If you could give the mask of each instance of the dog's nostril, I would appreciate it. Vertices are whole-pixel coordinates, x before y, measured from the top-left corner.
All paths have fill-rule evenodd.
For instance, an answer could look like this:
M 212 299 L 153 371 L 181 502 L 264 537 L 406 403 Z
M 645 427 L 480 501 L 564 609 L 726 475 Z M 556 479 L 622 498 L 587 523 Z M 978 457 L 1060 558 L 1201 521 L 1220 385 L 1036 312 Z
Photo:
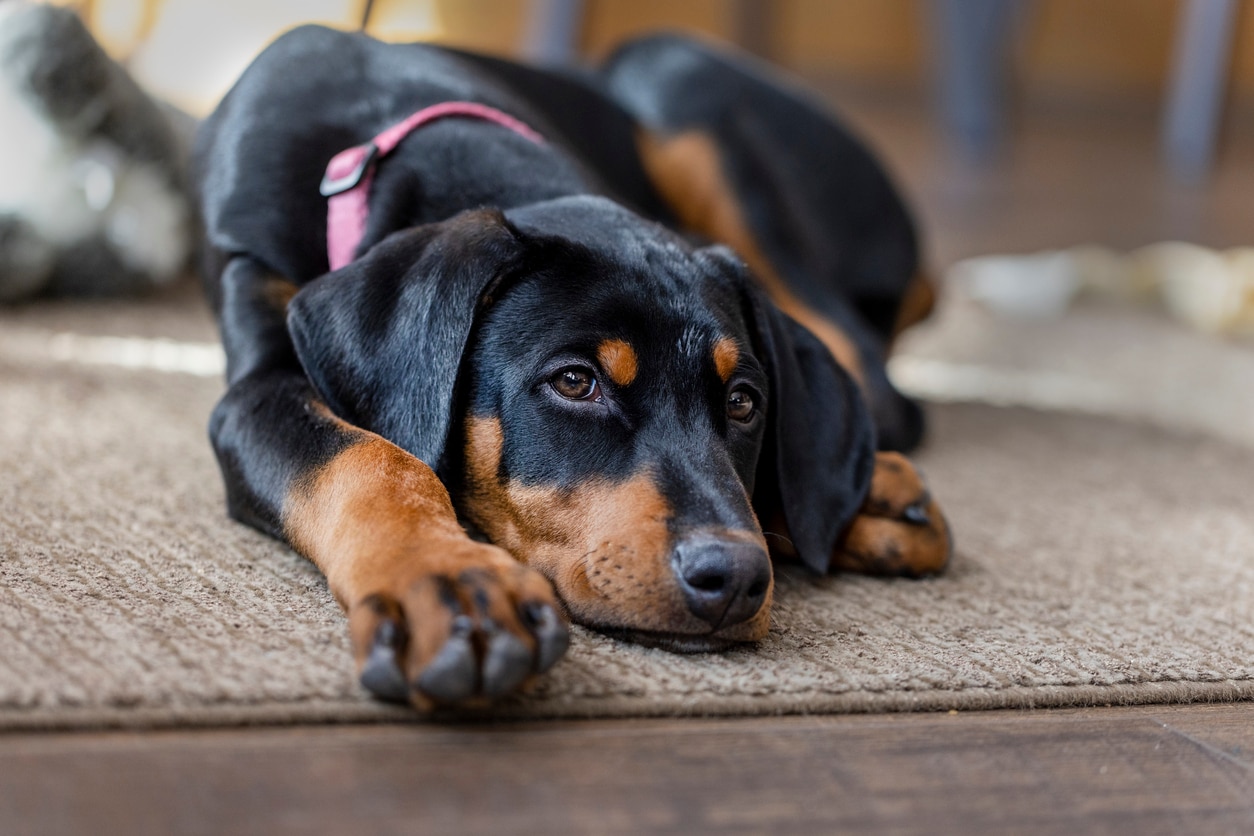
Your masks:
M 752 599 L 764 596 L 769 582 L 765 580 L 754 581 L 747 591 L 747 595 Z
M 721 574 L 708 572 L 685 577 L 688 587 L 705 592 L 720 592 L 726 585 L 726 578 Z

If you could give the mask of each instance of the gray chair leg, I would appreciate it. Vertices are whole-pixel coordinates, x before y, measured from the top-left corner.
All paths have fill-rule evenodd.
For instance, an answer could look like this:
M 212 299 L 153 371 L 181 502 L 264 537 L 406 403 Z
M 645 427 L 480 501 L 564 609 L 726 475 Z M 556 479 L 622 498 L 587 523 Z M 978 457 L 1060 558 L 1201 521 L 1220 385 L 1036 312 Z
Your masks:
M 935 63 L 940 114 L 946 130 L 959 149 L 972 159 L 985 159 L 997 151 L 1005 132 L 1004 103 L 1014 28 L 1025 7 L 1023 0 L 930 0 L 934 33 Z
M 1199 180 L 1208 173 L 1213 162 L 1221 118 L 1236 15 L 1238 8 L 1237 0 L 1189 0 L 1182 11 L 1182 24 L 1178 28 L 1171 79 L 1163 125 L 1166 161 L 1172 172 L 1183 179 Z
M 532 0 L 530 18 L 521 48 L 522 57 L 539 64 L 552 66 L 569 65 L 576 63 L 579 57 L 579 38 L 584 10 L 584 0 Z

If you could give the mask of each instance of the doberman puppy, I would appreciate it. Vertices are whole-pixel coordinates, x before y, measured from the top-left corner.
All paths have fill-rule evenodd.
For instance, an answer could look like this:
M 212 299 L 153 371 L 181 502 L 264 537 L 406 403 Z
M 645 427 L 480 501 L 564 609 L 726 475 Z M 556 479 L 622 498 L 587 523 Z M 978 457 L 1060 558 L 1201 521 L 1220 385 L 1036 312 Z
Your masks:
M 803 92 L 743 59 L 676 37 L 627 45 L 597 75 L 568 76 L 429 45 L 384 45 L 365 36 L 305 26 L 280 38 L 253 63 L 200 131 L 195 167 L 205 228 L 205 277 L 228 357 L 228 388 L 209 425 L 233 517 L 286 541 L 318 566 L 346 611 L 361 682 L 377 696 L 425 707 L 482 703 L 518 689 L 554 664 L 568 645 L 566 618 L 631 640 L 682 651 L 708 650 L 764 638 L 770 625 L 773 553 L 811 566 L 910 576 L 940 571 L 951 553 L 948 526 L 910 463 L 898 453 L 920 437 L 921 413 L 886 381 L 883 361 L 893 334 L 927 307 L 910 218 L 875 160 Z

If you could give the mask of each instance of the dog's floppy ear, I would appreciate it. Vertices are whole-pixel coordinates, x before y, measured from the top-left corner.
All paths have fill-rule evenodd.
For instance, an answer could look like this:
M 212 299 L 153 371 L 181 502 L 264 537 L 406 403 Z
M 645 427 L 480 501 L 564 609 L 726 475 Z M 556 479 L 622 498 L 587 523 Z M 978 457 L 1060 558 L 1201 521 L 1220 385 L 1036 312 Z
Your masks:
M 874 467 L 875 445 L 874 427 L 857 384 L 833 358 L 824 345 L 800 324 L 780 311 L 755 288 L 748 293 L 770 387 L 766 434 L 752 502 L 764 525 L 782 516 L 797 554 L 806 565 L 817 572 L 827 572 L 837 541 L 864 501 Z
M 524 246 L 497 210 L 476 210 L 445 221 L 394 234 L 345 267 L 321 277 L 301 289 L 288 308 L 288 325 L 299 359 L 311 382 L 337 416 L 381 435 L 441 472 L 461 361 L 478 312 L 490 290 L 517 264 Z

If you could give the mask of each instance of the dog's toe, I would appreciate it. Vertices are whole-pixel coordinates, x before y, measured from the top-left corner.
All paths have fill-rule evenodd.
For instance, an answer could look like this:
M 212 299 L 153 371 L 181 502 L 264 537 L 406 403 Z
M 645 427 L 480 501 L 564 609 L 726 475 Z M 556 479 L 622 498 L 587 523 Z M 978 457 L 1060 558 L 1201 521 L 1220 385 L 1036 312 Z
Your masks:
M 358 631 L 367 631 L 370 636 L 369 649 L 359 677 L 362 686 L 380 699 L 393 702 L 409 702 L 408 688 L 400 661 L 405 649 L 406 639 L 406 628 L 399 606 L 377 595 L 365 600 L 359 608 L 358 622 L 366 621 L 368 626 L 358 627 Z
M 541 604 L 529 604 L 523 608 L 524 617 L 537 638 L 538 646 L 535 669 L 536 673 L 543 673 L 553 666 L 565 653 L 569 645 L 569 631 L 565 623 L 553 606 Z

